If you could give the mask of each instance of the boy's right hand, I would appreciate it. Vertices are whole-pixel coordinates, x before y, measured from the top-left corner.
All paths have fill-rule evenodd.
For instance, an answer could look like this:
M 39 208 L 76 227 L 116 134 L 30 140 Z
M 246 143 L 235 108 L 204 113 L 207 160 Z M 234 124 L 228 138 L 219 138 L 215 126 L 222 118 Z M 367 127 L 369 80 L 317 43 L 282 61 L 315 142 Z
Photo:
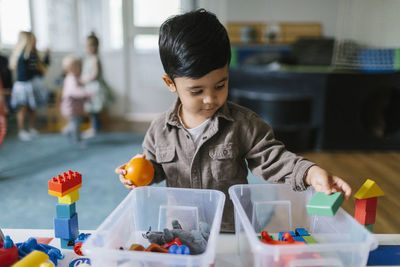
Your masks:
M 127 163 L 126 163 L 122 165 L 117 167 L 115 170 L 115 173 L 119 175 L 120 182 L 128 189 L 131 190 L 137 187 L 135 185 L 134 186 L 131 180 L 125 179 L 125 174 L 126 176 L 127 172 L 125 169 L 125 167 Z M 135 158 L 144 157 L 144 155 L 142 154 L 136 154 L 131 160 Z

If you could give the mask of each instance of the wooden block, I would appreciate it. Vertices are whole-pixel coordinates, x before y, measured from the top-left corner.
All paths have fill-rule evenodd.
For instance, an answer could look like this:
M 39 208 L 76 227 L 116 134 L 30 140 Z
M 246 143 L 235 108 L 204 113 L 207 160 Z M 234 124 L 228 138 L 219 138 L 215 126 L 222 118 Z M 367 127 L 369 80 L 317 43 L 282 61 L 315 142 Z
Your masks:
M 373 228 L 374 224 L 367 224 L 369 225 L 365 225 L 365 228 L 369 230 L 371 232 L 373 232 Z
M 307 244 L 315 244 L 317 243 L 314 238 L 310 235 L 308 236 L 302 236 L 304 240 L 305 240 Z
M 356 199 L 355 204 L 355 209 L 356 209 L 367 212 L 368 211 L 372 211 L 376 212 L 377 202 L 377 197 L 372 197 L 374 198 L 360 199 Z
M 367 211 L 357 210 L 356 208 L 354 217 L 360 224 L 365 225 L 373 224 L 375 223 L 376 213 L 375 211 Z
M 309 214 L 319 215 L 324 216 L 334 216 L 344 200 L 341 192 L 337 192 L 330 195 L 328 195 L 322 192 L 316 192 L 312 198 L 309 202 L 306 207 Z
M 355 196 L 356 199 L 365 199 L 370 198 L 383 196 L 385 194 L 384 193 L 380 187 L 372 180 L 371 179 L 367 179 L 366 181 L 356 193 Z

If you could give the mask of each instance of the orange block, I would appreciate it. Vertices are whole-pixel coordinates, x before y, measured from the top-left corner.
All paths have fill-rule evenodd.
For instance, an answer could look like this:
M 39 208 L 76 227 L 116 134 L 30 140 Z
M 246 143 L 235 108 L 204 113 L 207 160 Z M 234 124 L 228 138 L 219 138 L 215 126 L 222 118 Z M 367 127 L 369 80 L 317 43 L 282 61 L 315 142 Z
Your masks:
M 48 181 L 48 186 L 49 194 L 53 195 L 54 191 L 55 192 L 62 196 L 61 197 L 73 191 L 78 188 L 79 188 L 82 183 L 82 176 L 80 173 L 69 170 L 69 171 L 57 176 L 58 177 L 54 177 Z

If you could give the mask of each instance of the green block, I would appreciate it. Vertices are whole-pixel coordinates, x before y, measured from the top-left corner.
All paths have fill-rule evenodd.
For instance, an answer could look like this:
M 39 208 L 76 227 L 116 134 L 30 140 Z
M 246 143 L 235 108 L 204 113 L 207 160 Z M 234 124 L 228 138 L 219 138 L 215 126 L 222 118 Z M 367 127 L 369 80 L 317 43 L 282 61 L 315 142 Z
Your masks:
M 367 224 L 369 225 L 365 225 L 365 228 L 369 230 L 371 232 L 373 232 L 373 228 L 374 224 Z
M 337 192 L 330 195 L 326 195 L 326 194 L 322 192 L 318 192 L 314 194 L 314 195 L 307 205 L 306 207 L 309 214 L 319 215 L 324 216 L 334 216 L 337 211 L 343 202 L 343 197 L 341 192 Z
M 308 244 L 315 244 L 317 243 L 314 238 L 310 235 L 308 236 L 302 236 L 302 237 L 306 242 Z

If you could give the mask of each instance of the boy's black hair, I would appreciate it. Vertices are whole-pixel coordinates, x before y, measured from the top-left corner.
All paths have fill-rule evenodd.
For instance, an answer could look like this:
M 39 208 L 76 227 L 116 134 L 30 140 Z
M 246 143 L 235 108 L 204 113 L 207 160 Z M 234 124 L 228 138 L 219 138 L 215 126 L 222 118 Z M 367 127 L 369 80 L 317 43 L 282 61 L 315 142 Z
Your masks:
M 230 63 L 231 55 L 230 41 L 226 30 L 214 14 L 202 9 L 175 16 L 168 19 L 161 25 L 159 36 L 159 48 L 160 56 L 165 72 L 172 80 L 176 77 L 200 78 L 213 70 L 221 68 Z

